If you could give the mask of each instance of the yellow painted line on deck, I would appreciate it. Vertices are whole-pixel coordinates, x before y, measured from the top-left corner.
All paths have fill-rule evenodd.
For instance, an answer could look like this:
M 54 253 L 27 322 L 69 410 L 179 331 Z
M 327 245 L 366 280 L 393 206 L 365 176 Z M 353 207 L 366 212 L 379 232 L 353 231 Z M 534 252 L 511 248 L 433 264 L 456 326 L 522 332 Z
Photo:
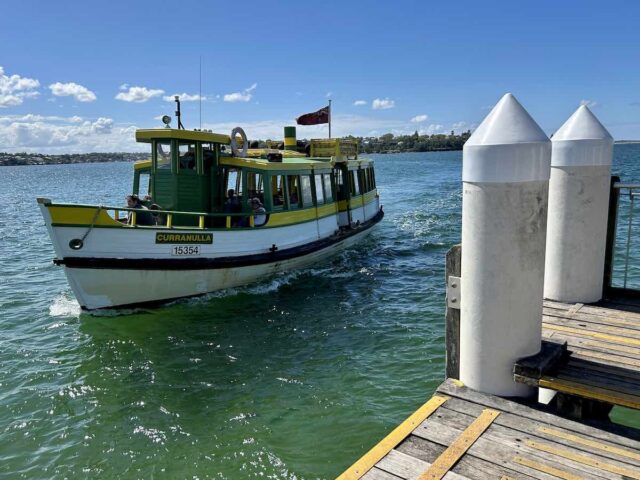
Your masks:
M 597 400 L 616 405 L 624 406 L 629 408 L 640 409 L 640 396 L 633 395 L 588 385 L 584 385 L 576 382 L 552 377 L 542 377 L 538 382 L 538 386 L 561 392 Z
M 528 458 L 517 456 L 513 457 L 513 462 L 523 466 L 560 478 L 564 480 L 583 480 L 584 477 L 581 477 L 557 468 L 537 462 Z
M 594 458 L 576 453 L 572 451 L 554 447 L 551 445 L 528 440 L 526 442 L 527 446 L 540 451 L 554 455 L 596 468 L 600 470 L 625 476 L 633 479 L 640 480 L 640 471 L 636 470 L 632 470 L 608 463 L 596 460 Z
M 640 453 L 635 452 L 609 445 L 580 436 L 563 431 L 552 429 L 554 428 L 541 427 L 537 430 L 543 433 L 579 444 L 601 450 L 606 452 L 636 460 L 640 460 Z
M 501 412 L 489 409 L 485 409 L 480 416 L 475 419 L 458 437 L 432 464 L 424 473 L 420 475 L 419 480 L 441 480 L 494 421 Z
M 418 426 L 441 406 L 450 397 L 435 395 L 433 397 L 410 416 L 381 441 L 364 455 L 355 463 L 339 476 L 336 480 L 354 480 L 359 479 L 378 463 L 384 456 L 401 442 Z
M 640 339 L 608 334 L 593 332 L 592 331 L 550 324 L 545 322 L 543 325 L 543 329 L 552 330 L 569 333 L 572 333 L 599 339 L 608 340 L 613 342 L 624 343 L 631 345 L 640 346 Z

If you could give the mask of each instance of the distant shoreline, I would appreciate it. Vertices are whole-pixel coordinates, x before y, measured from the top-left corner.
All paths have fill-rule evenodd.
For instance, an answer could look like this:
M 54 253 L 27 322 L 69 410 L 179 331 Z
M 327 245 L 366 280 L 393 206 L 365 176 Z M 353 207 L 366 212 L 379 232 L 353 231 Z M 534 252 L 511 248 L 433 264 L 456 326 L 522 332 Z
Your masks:
M 113 152 L 103 153 L 69 154 L 54 155 L 33 153 L 0 153 L 0 166 L 22 166 L 45 165 L 73 164 L 96 163 L 121 162 L 131 162 L 149 159 L 150 153 Z
M 447 135 L 420 136 L 416 135 L 410 136 L 394 137 L 390 134 L 379 138 L 360 138 L 360 154 L 430 153 L 428 152 L 461 151 L 464 143 L 471 133 L 467 132 L 461 135 Z M 34 153 L 14 153 L 0 152 L 0 166 L 60 165 L 65 164 L 101 163 L 118 162 L 132 162 L 149 159 L 151 154 L 144 152 L 116 152 L 76 154 L 63 154 L 57 155 Z M 640 140 L 617 140 L 614 144 L 640 144 Z

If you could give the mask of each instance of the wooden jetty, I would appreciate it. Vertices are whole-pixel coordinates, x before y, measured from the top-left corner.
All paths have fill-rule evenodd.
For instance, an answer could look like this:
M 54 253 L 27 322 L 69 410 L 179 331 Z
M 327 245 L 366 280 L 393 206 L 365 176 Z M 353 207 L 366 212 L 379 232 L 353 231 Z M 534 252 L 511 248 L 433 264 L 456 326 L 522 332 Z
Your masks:
M 457 380 L 459 364 L 459 293 L 460 246 L 455 246 L 447 256 L 447 379 L 428 401 L 340 476 L 338 480 L 365 479 L 373 480 L 410 479 L 430 480 L 489 479 L 505 480 L 524 479 L 640 479 L 640 430 L 610 423 L 607 414 L 616 405 L 640 410 L 640 301 L 608 300 L 589 305 L 545 301 L 543 312 L 543 347 L 539 355 L 518 360 L 514 365 L 514 381 L 558 391 L 550 405 L 545 406 L 532 399 L 507 399 L 471 390 Z
M 640 479 L 640 440 L 557 416 L 520 403 L 468 389 L 455 380 L 449 379 L 441 385 L 431 399 L 339 477 L 339 480 L 355 479 L 380 480 L 414 479 L 427 480 L 495 479 L 500 480 L 523 479 L 599 479 Z

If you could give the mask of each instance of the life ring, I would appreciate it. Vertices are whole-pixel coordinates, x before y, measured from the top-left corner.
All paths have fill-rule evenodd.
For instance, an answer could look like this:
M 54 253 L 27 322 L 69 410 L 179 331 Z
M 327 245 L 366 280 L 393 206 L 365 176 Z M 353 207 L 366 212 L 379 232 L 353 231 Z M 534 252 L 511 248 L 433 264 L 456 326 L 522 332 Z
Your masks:
M 246 157 L 248 149 L 248 142 L 247 137 L 244 131 L 241 127 L 235 127 L 232 131 L 230 136 L 231 140 L 230 144 L 233 155 L 237 157 Z M 242 138 L 242 149 L 239 150 L 235 136 L 239 134 Z

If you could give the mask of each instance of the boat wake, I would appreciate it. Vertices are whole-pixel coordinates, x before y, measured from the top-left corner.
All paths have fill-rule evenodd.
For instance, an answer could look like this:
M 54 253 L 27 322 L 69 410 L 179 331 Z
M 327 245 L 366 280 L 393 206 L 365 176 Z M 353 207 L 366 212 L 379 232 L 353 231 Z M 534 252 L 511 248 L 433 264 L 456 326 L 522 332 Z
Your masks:
M 63 294 L 62 294 L 55 298 L 53 302 L 49 308 L 49 315 L 52 317 L 78 317 L 82 311 L 79 304 L 75 298 L 71 298 Z

